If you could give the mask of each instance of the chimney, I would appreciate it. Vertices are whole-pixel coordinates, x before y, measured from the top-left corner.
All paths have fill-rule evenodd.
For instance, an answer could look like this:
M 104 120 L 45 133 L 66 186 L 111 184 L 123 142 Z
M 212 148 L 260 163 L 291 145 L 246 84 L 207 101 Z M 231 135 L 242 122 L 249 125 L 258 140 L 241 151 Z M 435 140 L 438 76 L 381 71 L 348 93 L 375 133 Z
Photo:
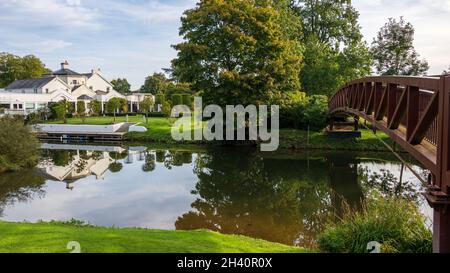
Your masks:
M 97 69 L 93 69 L 91 70 L 92 74 L 97 73 L 97 74 L 101 73 L 101 72 L 100 68 L 95 68 Z
M 61 64 L 61 69 L 67 69 L 69 66 L 69 64 L 67 60 L 66 60 L 62 63 Z

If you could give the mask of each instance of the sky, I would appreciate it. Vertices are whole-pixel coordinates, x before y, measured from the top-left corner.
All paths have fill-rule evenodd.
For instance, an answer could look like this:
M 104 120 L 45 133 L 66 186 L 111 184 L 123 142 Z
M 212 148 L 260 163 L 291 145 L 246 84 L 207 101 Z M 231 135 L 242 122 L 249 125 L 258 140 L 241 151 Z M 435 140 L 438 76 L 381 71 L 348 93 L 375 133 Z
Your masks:
M 104 75 L 111 80 L 118 77 L 127 78 L 132 85 L 132 90 L 138 89 L 143 83 L 146 76 L 170 66 L 170 62 L 177 54 L 170 46 L 181 41 L 178 32 L 180 18 L 185 10 L 195 6 L 196 0 L 0 0 L 0 52 L 9 52 L 20 56 L 33 54 L 38 57 L 52 70 L 58 69 L 62 61 L 68 60 L 70 68 L 78 72 L 88 72 L 95 68 L 100 68 Z M 450 0 L 354 0 L 353 4 L 360 13 L 359 21 L 366 41 L 370 44 L 377 32 L 390 17 L 398 18 L 402 16 L 416 28 L 415 46 L 421 57 L 427 59 L 431 67 L 429 74 L 439 74 L 450 66 Z

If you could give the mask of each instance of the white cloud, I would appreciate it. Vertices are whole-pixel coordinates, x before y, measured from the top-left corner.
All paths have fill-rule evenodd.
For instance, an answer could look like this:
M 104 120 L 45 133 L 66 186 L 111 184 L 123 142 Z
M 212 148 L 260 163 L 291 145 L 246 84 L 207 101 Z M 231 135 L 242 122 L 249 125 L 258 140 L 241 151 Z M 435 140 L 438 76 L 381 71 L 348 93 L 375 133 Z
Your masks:
M 80 0 L 69 0 L 65 1 L 59 0 L 41 0 L 37 1 L 33 0 L 2 0 L 0 3 L 0 10 L 2 10 L 0 17 L 0 23 L 4 26 L 10 26 L 26 28 L 41 27 L 81 27 L 93 29 L 98 29 L 100 26 L 97 11 L 83 6 Z

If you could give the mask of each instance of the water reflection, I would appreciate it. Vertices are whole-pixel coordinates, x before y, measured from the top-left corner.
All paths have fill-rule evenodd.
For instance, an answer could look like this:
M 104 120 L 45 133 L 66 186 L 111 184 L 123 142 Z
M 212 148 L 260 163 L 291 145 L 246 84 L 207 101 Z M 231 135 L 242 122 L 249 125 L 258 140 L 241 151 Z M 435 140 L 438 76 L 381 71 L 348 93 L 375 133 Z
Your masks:
M 66 220 L 73 218 L 85 220 L 98 225 L 133 226 L 168 229 L 208 229 L 231 234 L 240 234 L 292 245 L 313 246 L 316 234 L 322 230 L 327 221 L 342 213 L 343 201 L 357 210 L 369 190 L 375 188 L 387 195 L 395 194 L 419 200 L 420 187 L 411 173 L 404 171 L 401 182 L 398 178 L 401 164 L 388 155 L 373 155 L 371 159 L 363 159 L 356 153 L 319 152 L 291 155 L 263 155 L 250 149 L 240 148 L 217 148 L 193 152 L 179 149 L 155 149 L 144 147 L 85 146 L 44 144 L 41 161 L 36 172 L 26 172 L 0 175 L 0 219 L 13 221 L 30 220 Z

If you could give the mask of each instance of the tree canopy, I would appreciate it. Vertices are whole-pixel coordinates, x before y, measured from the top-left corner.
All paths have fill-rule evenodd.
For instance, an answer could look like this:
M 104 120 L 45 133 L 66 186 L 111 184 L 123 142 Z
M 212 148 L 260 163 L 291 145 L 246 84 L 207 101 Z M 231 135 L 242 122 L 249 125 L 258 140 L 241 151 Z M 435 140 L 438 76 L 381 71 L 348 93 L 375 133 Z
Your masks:
M 301 32 L 299 21 L 288 8 L 286 1 L 230 0 L 201 0 L 196 7 L 185 12 L 181 20 L 180 35 L 184 38 L 183 42 L 173 46 L 178 52 L 177 58 L 172 61 L 172 74 L 178 81 L 191 83 L 194 92 L 203 92 L 203 99 L 208 103 L 213 103 L 221 105 L 232 104 L 257 104 L 266 102 L 272 93 L 277 92 L 294 91 L 300 89 L 299 75 L 302 57 L 302 49 L 296 35 Z
M 373 41 L 371 49 L 375 60 L 375 67 L 378 74 L 385 75 L 411 75 L 415 76 L 420 75 L 425 75 L 429 68 L 428 62 L 425 60 L 421 60 L 413 45 L 415 31 L 412 24 L 404 21 L 402 16 L 399 21 L 392 18 L 380 29 L 377 36 Z
M 33 55 L 29 55 L 22 57 L 18 56 L 8 53 L 2 52 L 4 53 L 0 53 L 0 88 L 6 87 L 11 83 L 17 80 L 38 78 L 42 76 L 43 74 L 51 72 L 48 68 L 47 69 L 41 60 Z
M 302 86 L 309 94 L 316 94 L 331 95 L 342 85 L 351 80 L 368 75 L 372 64 L 372 60 L 369 49 L 363 39 L 358 22 L 359 14 L 352 5 L 350 0 L 337 1 L 333 0 L 290 0 L 290 6 L 296 13 L 302 22 L 303 32 L 300 38 L 305 49 L 304 56 L 304 66 L 300 74 Z
M 154 73 L 154 74 L 147 77 L 146 77 L 144 85 L 140 88 L 140 92 L 146 93 L 150 93 L 154 95 L 158 94 L 163 93 L 169 83 L 169 81 L 165 75 L 166 74 L 160 73 Z
M 128 82 L 126 78 L 120 79 L 122 78 L 118 78 L 111 81 L 112 86 L 113 84 L 114 89 L 120 93 L 125 94 L 130 93 L 130 90 L 131 86 Z

